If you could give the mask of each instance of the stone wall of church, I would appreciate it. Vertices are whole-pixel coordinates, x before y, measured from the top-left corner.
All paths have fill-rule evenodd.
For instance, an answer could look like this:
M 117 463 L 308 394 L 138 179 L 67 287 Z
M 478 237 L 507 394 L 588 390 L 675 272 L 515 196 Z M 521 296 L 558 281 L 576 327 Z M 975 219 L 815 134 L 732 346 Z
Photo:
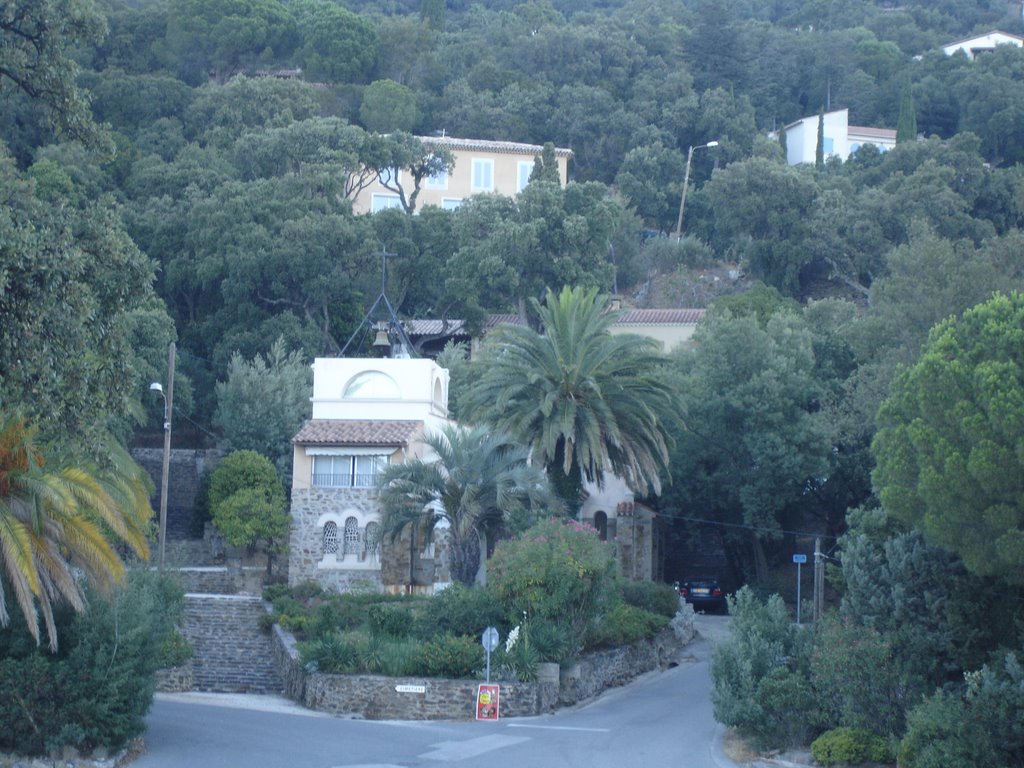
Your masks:
M 341 592 L 365 589 L 384 589 L 394 592 L 415 592 L 434 593 L 436 585 L 448 582 L 446 537 L 442 529 L 435 530 L 433 540 L 425 544 L 418 539 L 423 535 L 417 530 L 417 542 L 411 542 L 412 529 L 408 528 L 392 543 L 390 536 L 381 534 L 376 490 L 365 488 L 315 488 L 306 490 L 293 490 L 291 511 L 292 517 L 288 557 L 289 584 L 293 585 L 312 580 L 326 589 Z M 359 541 L 346 552 L 345 521 L 356 518 Z M 334 522 L 338 538 L 332 548 L 325 545 L 325 522 Z M 368 536 L 368 528 L 376 525 L 376 532 Z

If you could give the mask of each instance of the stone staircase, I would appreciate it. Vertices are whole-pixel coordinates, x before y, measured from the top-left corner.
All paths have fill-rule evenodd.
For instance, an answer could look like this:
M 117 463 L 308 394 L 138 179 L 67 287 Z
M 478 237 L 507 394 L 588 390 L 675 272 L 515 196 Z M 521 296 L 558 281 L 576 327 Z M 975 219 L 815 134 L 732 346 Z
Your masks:
M 276 666 L 271 636 L 260 629 L 259 621 L 265 611 L 262 599 L 254 596 L 190 593 L 186 595 L 184 634 L 191 644 L 194 654 L 191 660 L 191 689 L 196 691 L 268 694 L 280 694 L 283 689 L 283 682 Z

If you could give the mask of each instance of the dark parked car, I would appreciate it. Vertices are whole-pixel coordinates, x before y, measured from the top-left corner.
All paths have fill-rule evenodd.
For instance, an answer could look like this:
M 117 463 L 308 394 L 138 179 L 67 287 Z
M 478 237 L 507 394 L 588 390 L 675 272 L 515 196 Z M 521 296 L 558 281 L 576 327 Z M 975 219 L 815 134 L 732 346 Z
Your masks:
M 725 612 L 727 607 L 726 597 L 717 580 L 712 577 L 689 577 L 678 583 L 677 587 L 680 595 L 698 611 L 717 612 Z

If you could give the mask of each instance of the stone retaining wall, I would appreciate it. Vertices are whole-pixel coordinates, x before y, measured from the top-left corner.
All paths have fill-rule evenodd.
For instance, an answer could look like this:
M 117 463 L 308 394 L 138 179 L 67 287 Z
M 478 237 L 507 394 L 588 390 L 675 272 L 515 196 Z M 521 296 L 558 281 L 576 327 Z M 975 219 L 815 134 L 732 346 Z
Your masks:
M 372 675 L 341 675 L 305 672 L 299 664 L 294 639 L 275 626 L 275 650 L 286 696 L 312 709 L 339 715 L 353 715 L 373 719 L 415 720 L 420 719 L 473 719 L 478 680 L 450 680 L 430 678 L 397 678 Z M 689 612 L 689 620 L 678 615 L 671 625 L 652 639 L 589 655 L 575 665 L 562 671 L 558 682 L 501 683 L 500 712 L 502 716 L 533 716 L 592 698 L 608 688 L 626 684 L 640 675 L 672 664 L 683 646 L 692 639 L 692 608 L 683 605 L 681 613 Z M 396 690 L 396 686 L 413 686 L 416 692 Z
M 262 594 L 266 571 L 264 566 L 242 566 L 236 563 L 226 566 L 213 566 L 178 568 L 172 571 L 177 574 L 186 593 L 201 593 L 215 595 L 231 595 L 240 594 L 258 596 Z

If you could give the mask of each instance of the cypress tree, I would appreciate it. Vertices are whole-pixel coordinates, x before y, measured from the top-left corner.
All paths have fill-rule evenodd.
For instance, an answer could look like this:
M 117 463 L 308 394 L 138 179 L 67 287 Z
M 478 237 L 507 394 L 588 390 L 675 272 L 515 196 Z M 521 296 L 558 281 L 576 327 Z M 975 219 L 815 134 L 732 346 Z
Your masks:
M 916 112 L 909 77 L 904 77 L 897 125 L 896 140 L 897 144 L 917 139 L 917 133 Z
M 815 157 L 815 167 L 821 170 L 824 166 L 824 107 L 819 113 Z

